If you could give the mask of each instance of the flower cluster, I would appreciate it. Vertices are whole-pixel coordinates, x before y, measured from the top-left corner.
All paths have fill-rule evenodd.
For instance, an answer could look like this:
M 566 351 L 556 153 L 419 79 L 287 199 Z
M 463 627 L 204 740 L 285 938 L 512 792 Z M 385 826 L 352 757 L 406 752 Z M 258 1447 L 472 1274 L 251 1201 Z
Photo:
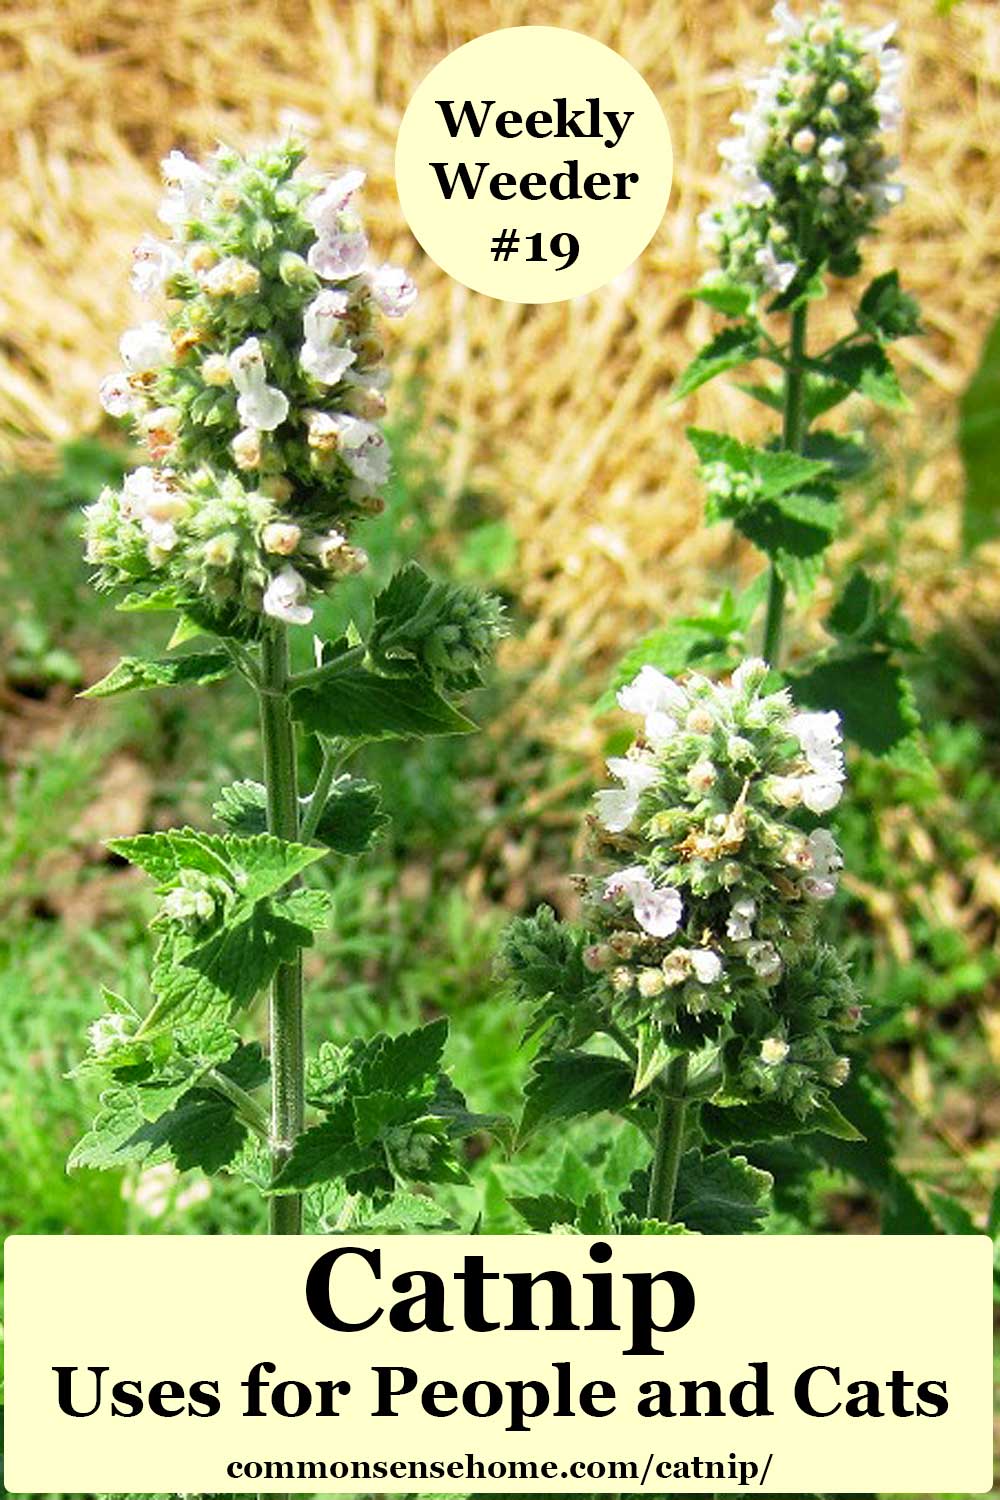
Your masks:
M 626 754 L 607 763 L 618 785 L 598 793 L 595 835 L 598 852 L 617 868 L 585 883 L 588 926 L 594 939 L 584 955 L 587 967 L 602 979 L 614 1018 L 627 1028 L 638 1021 L 657 1021 L 691 1045 L 706 1037 L 743 1037 L 738 1047 L 743 1080 L 761 1093 L 792 1089 L 800 1103 L 807 1097 L 790 1064 L 807 1069 L 810 1088 L 844 1081 L 844 1067 L 824 1035 L 830 1024 L 852 1029 L 853 992 L 845 975 L 825 985 L 829 1000 L 808 1014 L 798 1002 L 801 961 L 813 950 L 819 909 L 836 891 L 842 856 L 830 832 L 815 821 L 837 805 L 845 775 L 837 713 L 797 711 L 787 690 L 766 691 L 767 663 L 748 659 L 725 685 L 696 674 L 675 682 L 648 664 L 618 696 L 619 706 L 643 719 L 642 733 Z
M 351 205 L 364 175 L 354 170 L 328 181 L 300 172 L 305 149 L 291 139 L 245 158 L 224 147 L 203 167 L 175 151 L 162 163 L 167 190 L 159 215 L 173 233 L 168 242 L 146 237 L 135 250 L 132 285 L 141 296 L 166 295 L 166 315 L 127 331 L 120 342 L 122 369 L 104 380 L 100 397 L 109 414 L 130 419 L 151 460 L 128 475 L 120 489 L 106 489 L 87 513 L 87 558 L 96 565 L 98 585 L 169 598 L 196 618 L 219 618 L 253 632 L 263 613 L 292 624 L 310 621 L 310 596 L 365 565 L 365 553 L 348 539 L 354 520 L 381 511 L 390 458 L 381 425 L 387 380 L 378 317 L 400 317 L 417 296 L 407 275 L 391 267 L 369 268 L 367 236 Z
M 718 254 L 725 278 L 763 290 L 784 292 L 799 274 L 811 274 L 825 261 L 836 275 L 853 274 L 858 264 L 858 243 L 903 196 L 902 185 L 889 179 L 899 162 L 886 151 L 881 136 L 899 126 L 901 53 L 889 44 L 895 24 L 871 31 L 847 25 L 837 4 L 826 4 L 815 18 L 801 20 L 780 0 L 773 12 L 778 27 L 769 39 L 783 47 L 775 66 L 749 85 L 754 102 L 731 117 L 739 133 L 719 146 L 737 191 L 729 206 L 705 213 L 699 222 L 705 244 Z

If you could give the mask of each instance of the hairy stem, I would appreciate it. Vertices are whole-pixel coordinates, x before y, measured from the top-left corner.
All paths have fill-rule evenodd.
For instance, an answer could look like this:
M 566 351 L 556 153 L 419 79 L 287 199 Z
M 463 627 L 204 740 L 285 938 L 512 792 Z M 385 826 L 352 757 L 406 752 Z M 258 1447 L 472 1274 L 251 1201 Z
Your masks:
M 806 430 L 804 403 L 806 339 L 808 304 L 804 303 L 792 313 L 790 341 L 784 387 L 784 412 L 782 441 L 785 451 L 801 452 Z M 775 668 L 780 664 L 781 645 L 786 593 L 785 582 L 772 561 L 770 570 L 766 618 L 764 628 L 763 657 Z
M 688 1070 L 688 1053 L 681 1053 L 672 1059 L 666 1071 L 665 1092 L 659 1110 L 655 1150 L 651 1173 L 647 1209 L 649 1217 L 665 1223 L 671 1222 L 680 1160 L 682 1149 L 687 1102 L 683 1096 Z
M 264 635 L 261 653 L 260 709 L 269 832 L 287 841 L 299 840 L 296 744 L 288 697 L 289 651 L 286 627 L 274 626 Z M 279 966 L 273 981 L 270 1002 L 270 1040 L 272 1104 L 270 1137 L 272 1169 L 276 1173 L 287 1159 L 304 1122 L 304 1040 L 302 962 L 300 953 L 293 962 Z M 302 1198 L 300 1194 L 278 1195 L 270 1200 L 270 1233 L 275 1234 L 298 1234 L 302 1227 Z

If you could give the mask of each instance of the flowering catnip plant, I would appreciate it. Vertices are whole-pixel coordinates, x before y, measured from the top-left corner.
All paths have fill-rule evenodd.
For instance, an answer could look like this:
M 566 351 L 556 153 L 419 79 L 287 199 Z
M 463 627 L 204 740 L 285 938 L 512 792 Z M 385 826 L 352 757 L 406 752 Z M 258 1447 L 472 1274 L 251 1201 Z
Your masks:
M 768 567 L 744 594 L 645 638 L 621 664 L 617 706 L 641 722 L 632 747 L 607 763 L 614 785 L 598 793 L 591 821 L 594 870 L 578 880 L 583 903 L 579 926 L 559 922 L 545 909 L 508 930 L 500 963 L 518 995 L 535 1008 L 530 1031 L 542 1037 L 521 1129 L 611 1108 L 643 1127 L 653 1158 L 616 1205 L 598 1190 L 585 1204 L 525 1199 L 520 1208 L 531 1227 L 615 1227 L 661 1234 L 668 1225 L 724 1233 L 751 1228 L 763 1217 L 770 1178 L 742 1154 L 798 1134 L 857 1141 L 860 1132 L 834 1101 L 851 1074 L 844 1044 L 863 1019 L 861 1004 L 825 917 L 843 861 L 830 820 L 845 787 L 842 735 L 872 754 L 919 756 L 916 716 L 901 661 L 910 641 L 895 601 L 860 568 L 843 582 L 825 624 L 829 646 L 785 664 L 784 629 L 790 602 L 807 603 L 841 519 L 840 485 L 864 469 L 867 454 L 858 438 L 812 425 L 857 392 L 892 410 L 906 405 L 886 350 L 891 341 L 918 331 L 917 309 L 893 271 L 875 278 L 860 297 L 849 330 L 824 350 L 808 347 L 808 308 L 835 281 L 858 273 L 865 241 L 902 193 L 885 137 L 899 126 L 900 60 L 890 25 L 871 32 L 849 25 L 836 4 L 803 18 L 780 2 L 775 8 L 777 60 L 750 88 L 752 104 L 732 117 L 739 133 L 721 147 L 735 187 L 731 200 L 701 217 L 703 237 L 718 262 L 693 294 L 728 319 L 676 383 L 677 400 L 727 371 L 762 360 L 778 370 L 779 380 L 743 383 L 742 389 L 782 419 L 779 433 L 758 444 L 706 429 L 689 429 L 705 488 L 707 521 L 730 523 L 766 556 Z M 758 656 L 747 655 L 748 639 L 763 605 Z
M 367 642 L 357 630 L 331 642 L 313 636 L 313 665 L 293 671 L 289 635 L 312 624 L 316 599 L 368 563 L 354 532 L 361 521 L 381 510 L 391 460 L 382 426 L 387 380 L 379 323 L 406 313 L 417 293 L 404 272 L 374 264 L 355 204 L 363 173 L 323 177 L 304 169 L 304 147 L 292 138 L 246 157 L 223 147 L 203 166 L 174 150 L 162 165 L 167 191 L 159 212 L 170 238 L 144 238 L 135 251 L 132 284 L 141 297 L 159 299 L 163 311 L 121 337 L 121 369 L 104 380 L 100 396 L 108 413 L 127 418 L 149 457 L 86 512 L 86 554 L 99 588 L 124 595 L 118 608 L 171 611 L 178 620 L 167 654 L 155 660 L 125 659 L 89 692 L 92 697 L 242 676 L 259 699 L 264 779 L 224 787 L 213 809 L 221 834 L 187 828 L 114 841 L 110 847 L 152 876 L 159 896 L 149 1007 L 142 1013 L 114 994 L 93 1027 L 84 1068 L 105 1082 L 100 1115 L 71 1158 L 73 1166 L 112 1167 L 131 1162 L 239 1171 L 269 1196 L 272 1232 L 300 1231 L 305 1189 L 317 1188 L 315 1220 L 371 1227 L 403 1221 L 391 1195 L 406 1184 L 461 1180 L 457 1141 L 494 1123 L 472 1114 L 441 1068 L 445 1023 L 304 1056 L 303 951 L 332 917 L 330 896 L 302 881 L 306 871 L 331 855 L 350 856 L 367 849 L 383 822 L 377 787 L 343 769 L 349 754 L 367 741 L 469 732 L 475 727 L 446 696 L 480 684 L 503 624 L 498 603 L 469 589 L 437 583 L 412 562 L 375 598 Z M 269 1051 L 241 1037 L 239 1022 L 269 986 Z M 298 787 L 298 740 L 318 741 L 322 769 L 308 796 Z M 179 650 L 199 635 L 215 638 L 208 650 Z

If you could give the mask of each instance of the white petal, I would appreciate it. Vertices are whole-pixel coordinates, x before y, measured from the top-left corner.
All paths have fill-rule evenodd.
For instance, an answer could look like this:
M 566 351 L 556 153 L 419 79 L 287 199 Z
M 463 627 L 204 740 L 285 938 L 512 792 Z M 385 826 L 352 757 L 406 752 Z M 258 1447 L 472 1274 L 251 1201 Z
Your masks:
M 675 888 L 663 888 L 634 899 L 633 910 L 637 923 L 650 935 L 663 938 L 672 935 L 680 925 L 683 909 L 680 893 Z
M 338 281 L 348 280 L 363 270 L 368 252 L 368 243 L 365 234 L 359 230 L 331 235 L 321 235 L 310 249 L 307 257 L 310 268 L 325 280 Z

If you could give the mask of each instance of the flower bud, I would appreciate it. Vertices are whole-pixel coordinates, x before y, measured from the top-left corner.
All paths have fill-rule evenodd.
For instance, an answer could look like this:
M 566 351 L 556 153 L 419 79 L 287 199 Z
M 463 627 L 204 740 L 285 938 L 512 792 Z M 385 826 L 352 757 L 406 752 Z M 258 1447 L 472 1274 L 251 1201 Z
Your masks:
M 228 361 L 225 355 L 214 353 L 205 358 L 199 367 L 199 373 L 203 381 L 208 385 L 221 387 L 230 384 L 231 378 Z
M 293 523 L 272 522 L 264 527 L 261 537 L 262 546 L 267 553 L 287 556 L 294 552 L 298 546 L 302 535 L 301 528 Z
M 237 539 L 232 533 L 222 533 L 206 540 L 203 550 L 204 562 L 211 567 L 229 567 L 236 553 Z
M 304 290 L 318 290 L 321 284 L 318 277 L 301 255 L 291 251 L 286 251 L 280 254 L 278 272 L 281 281 L 287 286 Z
M 766 1066 L 774 1066 L 779 1065 L 785 1061 L 791 1049 L 786 1041 L 778 1037 L 768 1037 L 762 1042 L 760 1050 L 760 1059 Z
M 236 434 L 231 443 L 231 450 L 237 467 L 242 470 L 256 469 L 260 467 L 261 459 L 261 439 L 260 432 L 255 428 L 244 428 Z

